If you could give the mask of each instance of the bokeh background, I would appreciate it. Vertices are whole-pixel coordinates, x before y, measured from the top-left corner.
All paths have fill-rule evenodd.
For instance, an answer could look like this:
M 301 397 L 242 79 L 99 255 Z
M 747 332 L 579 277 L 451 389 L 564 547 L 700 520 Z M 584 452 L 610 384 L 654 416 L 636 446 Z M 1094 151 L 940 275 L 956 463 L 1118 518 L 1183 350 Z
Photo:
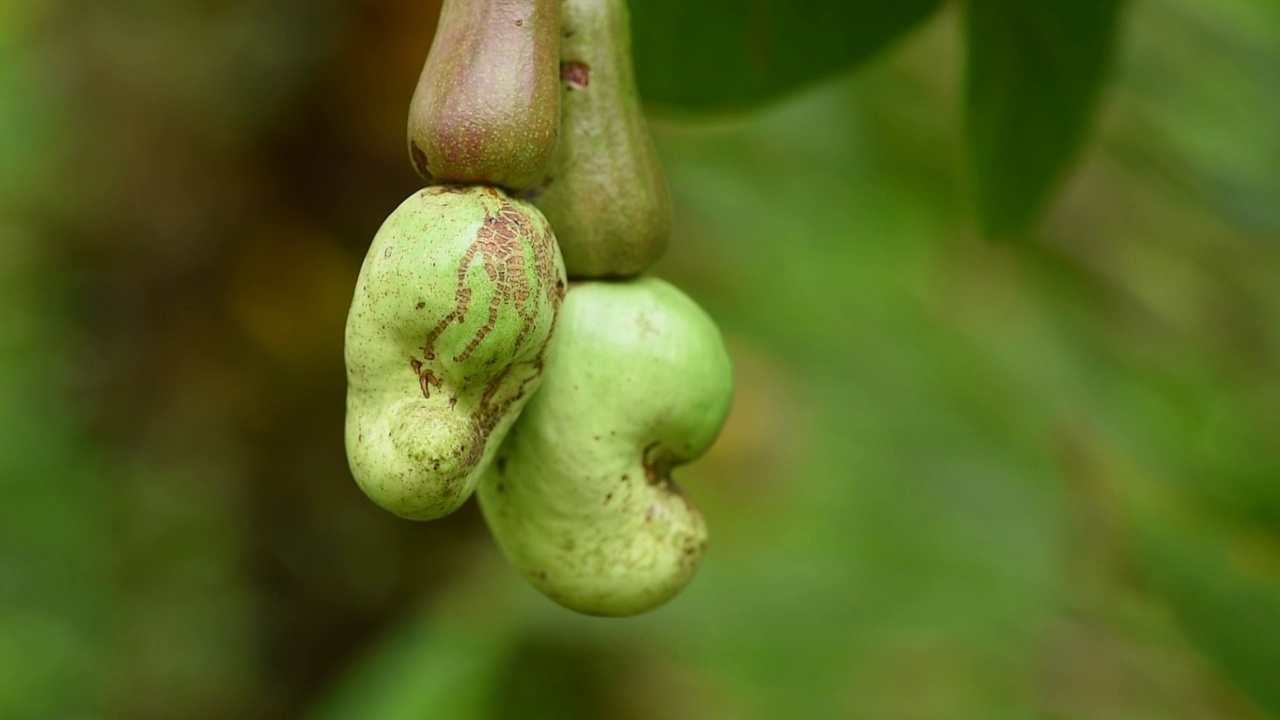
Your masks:
M 403 119 L 439 4 L 404 0 L 149 1 L 99 2 L 0 3 L 0 718 L 754 718 L 1202 720 L 1280 718 L 1280 11 L 1268 0 L 1136 0 L 1130 5 L 1092 134 L 1028 241 L 988 241 L 976 232 L 961 148 L 964 55 L 961 11 L 951 4 L 867 62 L 749 112 L 712 116 L 656 111 L 651 120 L 674 193 L 677 222 L 670 253 L 654 272 L 681 285 L 721 323 L 737 367 L 736 406 L 715 450 L 677 475 L 708 516 L 713 541 L 694 583 L 669 605 L 638 619 L 600 620 L 570 614 L 537 595 L 503 564 L 474 506 L 426 525 L 397 520 L 365 500 L 349 476 L 342 447 L 342 324 L 363 253 L 382 219 L 418 185 L 404 152 Z

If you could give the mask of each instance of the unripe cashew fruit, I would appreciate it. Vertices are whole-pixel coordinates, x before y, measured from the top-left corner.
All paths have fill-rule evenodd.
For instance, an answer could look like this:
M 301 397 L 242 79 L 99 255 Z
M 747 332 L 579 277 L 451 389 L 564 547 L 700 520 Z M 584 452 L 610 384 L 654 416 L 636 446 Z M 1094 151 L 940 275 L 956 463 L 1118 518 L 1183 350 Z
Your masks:
M 560 58 L 563 115 L 560 142 L 543 186 L 528 193 L 555 228 L 570 278 L 622 277 L 638 274 L 660 259 L 667 248 L 672 219 L 671 203 L 665 177 L 642 111 L 632 65 L 628 11 L 624 0 L 564 0 L 561 11 L 562 35 Z
M 351 471 L 362 490 L 379 505 L 404 518 L 426 521 L 452 512 L 469 497 L 482 471 L 541 379 L 545 349 L 566 287 L 563 266 L 550 226 L 534 207 L 489 187 L 435 186 L 420 191 L 403 202 L 378 230 L 362 266 L 347 321 L 345 350 L 348 384 L 345 442 Z
M 644 612 L 672 598 L 690 580 L 706 544 L 707 529 L 699 510 L 671 479 L 671 470 L 700 456 L 710 447 L 725 421 L 732 399 L 732 368 L 719 331 L 703 309 L 672 285 L 652 277 L 619 282 L 587 282 L 570 285 L 549 350 L 543 383 L 486 470 L 476 493 L 484 515 L 505 556 L 537 589 L 567 608 L 593 615 L 620 616 Z
M 435 37 L 411 101 L 408 124 L 410 158 L 418 173 L 430 183 L 488 184 L 520 191 L 541 182 L 556 145 L 560 122 L 558 72 L 560 0 L 444 0 Z

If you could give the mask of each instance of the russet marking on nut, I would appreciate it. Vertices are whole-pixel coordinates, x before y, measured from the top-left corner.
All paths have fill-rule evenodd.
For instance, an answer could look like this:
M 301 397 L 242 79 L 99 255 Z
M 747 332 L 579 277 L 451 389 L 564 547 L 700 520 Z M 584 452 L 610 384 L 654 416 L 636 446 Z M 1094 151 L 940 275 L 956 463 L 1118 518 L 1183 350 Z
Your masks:
M 538 277 L 554 276 L 553 249 L 554 239 L 545 227 L 539 230 L 532 228 L 526 217 L 505 203 L 496 214 L 487 213 L 476 235 L 476 239 L 464 253 L 458 265 L 454 306 L 428 334 L 423 346 L 424 360 L 431 361 L 436 359 L 435 343 L 450 323 L 463 323 L 469 309 L 472 291 L 466 284 L 477 255 L 495 291 L 490 298 L 487 321 L 455 357 L 454 362 L 465 362 L 495 326 L 500 306 L 511 302 L 524 322 L 515 343 L 518 347 L 528 334 L 535 321 L 534 313 L 526 305 L 533 291 L 526 271 L 523 239 L 530 238 Z M 557 286 L 547 287 L 547 300 L 553 300 L 552 293 L 563 297 L 563 284 L 557 281 Z
M 429 519 L 449 513 L 468 497 L 488 459 L 541 379 L 544 353 L 565 288 L 564 271 L 550 227 L 535 207 L 490 187 L 438 186 L 416 193 L 393 212 L 376 236 L 361 271 L 347 326 L 348 405 L 347 444 L 353 476 L 370 497 L 391 511 L 411 519 Z

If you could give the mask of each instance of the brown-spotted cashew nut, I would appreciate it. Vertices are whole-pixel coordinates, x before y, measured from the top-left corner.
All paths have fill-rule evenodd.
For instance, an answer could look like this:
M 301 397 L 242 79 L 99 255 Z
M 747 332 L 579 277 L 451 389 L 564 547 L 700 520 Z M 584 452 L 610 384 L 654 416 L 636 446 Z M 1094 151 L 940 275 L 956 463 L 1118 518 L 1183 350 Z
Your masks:
M 625 0 L 564 0 L 561 10 L 562 33 L 560 66 L 563 116 L 560 141 L 544 182 L 528 194 L 555 228 L 570 278 L 599 278 L 637 275 L 661 258 L 667 248 L 673 212 L 667 184 L 642 110 L 632 64 L 629 19 Z
M 345 350 L 348 384 L 345 442 L 351 471 L 362 490 L 379 505 L 404 518 L 426 521 L 452 512 L 469 497 L 485 466 L 541 379 L 545 349 L 566 288 L 563 264 L 549 224 L 534 207 L 490 187 L 435 186 L 414 194 L 396 209 L 377 232 L 362 267 L 347 321 Z
M 560 124 L 558 73 L 560 0 L 444 0 L 436 34 L 411 102 L 407 126 L 410 156 L 416 171 L 430 183 L 487 184 L 521 191 L 541 182 L 557 142 Z
M 484 516 L 506 557 L 537 589 L 567 608 L 594 615 L 620 616 L 641 613 L 670 599 L 690 580 L 708 539 L 704 520 L 690 499 L 671 481 L 671 470 L 700 456 L 711 446 L 726 418 L 732 398 L 732 367 L 717 326 L 697 304 L 672 285 L 650 277 L 626 281 L 575 283 L 569 288 L 547 356 L 544 381 L 484 473 L 477 494 Z

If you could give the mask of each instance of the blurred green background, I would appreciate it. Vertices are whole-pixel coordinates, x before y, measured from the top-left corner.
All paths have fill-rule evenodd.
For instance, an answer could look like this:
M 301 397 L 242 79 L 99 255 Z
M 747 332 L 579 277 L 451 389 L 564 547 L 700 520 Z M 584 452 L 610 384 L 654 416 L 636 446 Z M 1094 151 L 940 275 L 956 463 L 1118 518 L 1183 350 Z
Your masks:
M 1268 0 L 1136 0 L 1127 8 L 1093 132 L 1028 240 L 992 242 L 979 236 L 963 147 L 964 9 L 950 3 L 851 71 L 832 73 L 752 109 L 714 116 L 666 108 L 651 117 L 677 207 L 671 252 L 655 271 L 686 289 L 722 324 L 737 367 L 736 407 L 715 450 L 677 475 L 707 515 L 713 542 L 692 585 L 666 607 L 634 620 L 577 617 L 537 595 L 503 564 L 474 506 L 426 525 L 397 520 L 365 500 L 348 474 L 342 446 L 342 324 L 362 255 L 382 219 L 418 185 L 403 150 L 404 113 L 433 29 L 438 3 L 359 0 L 36 2 L 0 1 L 0 718 L 592 718 L 1139 719 L 1280 718 L 1280 9 Z

